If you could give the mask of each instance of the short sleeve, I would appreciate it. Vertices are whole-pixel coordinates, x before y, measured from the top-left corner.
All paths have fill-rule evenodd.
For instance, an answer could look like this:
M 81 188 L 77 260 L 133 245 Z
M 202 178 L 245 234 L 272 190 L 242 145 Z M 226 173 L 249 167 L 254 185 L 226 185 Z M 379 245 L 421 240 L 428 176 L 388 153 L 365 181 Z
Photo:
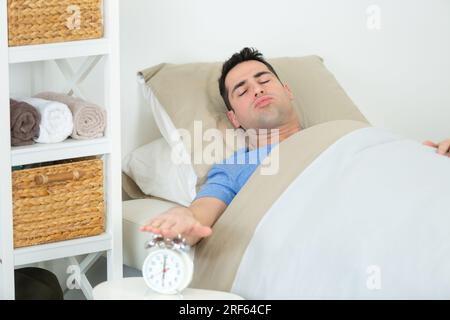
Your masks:
M 235 184 L 230 174 L 227 170 L 227 165 L 223 164 L 217 164 L 212 167 L 208 173 L 207 180 L 205 184 L 197 194 L 195 200 L 200 198 L 207 197 L 213 197 L 223 201 L 228 206 L 236 195 Z

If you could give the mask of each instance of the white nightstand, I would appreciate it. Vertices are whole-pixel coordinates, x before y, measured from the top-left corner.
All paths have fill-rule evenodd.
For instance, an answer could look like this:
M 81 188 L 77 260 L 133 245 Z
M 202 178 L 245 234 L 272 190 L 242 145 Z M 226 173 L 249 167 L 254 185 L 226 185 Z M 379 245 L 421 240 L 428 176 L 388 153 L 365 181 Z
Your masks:
M 243 298 L 234 294 L 226 292 L 188 288 L 183 291 L 181 295 L 166 295 L 158 294 L 149 289 L 142 277 L 132 277 L 130 278 L 126 278 L 104 282 L 96 286 L 93 290 L 93 299 L 96 300 L 178 300 L 182 299 L 191 300 L 243 300 Z

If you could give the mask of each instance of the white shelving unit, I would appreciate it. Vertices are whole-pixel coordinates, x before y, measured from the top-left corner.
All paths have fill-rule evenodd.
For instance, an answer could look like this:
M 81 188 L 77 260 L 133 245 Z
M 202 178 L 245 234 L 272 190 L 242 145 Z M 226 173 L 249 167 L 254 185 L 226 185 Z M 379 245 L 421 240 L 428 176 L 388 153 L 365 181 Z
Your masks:
M 14 299 L 14 269 L 19 266 L 32 263 L 64 258 L 71 264 L 78 264 L 81 271 L 80 286 L 87 298 L 92 298 L 92 289 L 84 273 L 95 261 L 100 254 L 107 251 L 107 279 L 112 280 L 122 278 L 123 274 L 122 253 L 122 231 L 120 113 L 119 15 L 119 0 L 103 0 L 104 37 L 99 39 L 49 44 L 12 47 L 8 48 L 7 0 L 0 0 L 0 299 Z M 96 155 L 102 155 L 105 165 L 104 172 L 105 178 L 104 183 L 106 210 L 106 233 L 97 236 L 14 249 L 13 244 L 13 227 L 11 170 L 12 166 L 75 158 Z M 65 89 L 73 90 L 75 94 L 80 92 L 76 85 L 84 79 L 100 59 L 104 59 L 105 105 L 108 114 L 106 134 L 104 138 L 89 140 L 75 140 L 69 139 L 61 143 L 53 144 L 38 144 L 22 147 L 10 147 L 10 121 L 9 108 L 10 86 L 10 66 L 14 64 L 54 60 L 69 81 Z M 77 73 L 72 73 L 65 59 L 86 56 L 86 61 Z M 88 256 L 80 263 L 73 257 L 84 254 Z

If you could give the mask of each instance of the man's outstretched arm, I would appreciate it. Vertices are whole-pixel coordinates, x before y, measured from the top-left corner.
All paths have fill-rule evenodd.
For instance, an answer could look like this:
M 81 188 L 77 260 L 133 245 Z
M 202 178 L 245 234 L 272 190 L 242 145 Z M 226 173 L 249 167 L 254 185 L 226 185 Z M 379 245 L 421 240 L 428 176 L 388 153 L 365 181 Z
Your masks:
M 211 235 L 212 231 L 211 227 L 225 210 L 227 206 L 223 201 L 213 197 L 203 197 L 193 201 L 189 207 L 178 207 L 172 208 L 149 220 L 147 224 L 141 227 L 140 230 L 159 234 L 167 238 L 173 238 L 180 234 L 187 240 L 190 245 L 194 245 L 204 237 Z

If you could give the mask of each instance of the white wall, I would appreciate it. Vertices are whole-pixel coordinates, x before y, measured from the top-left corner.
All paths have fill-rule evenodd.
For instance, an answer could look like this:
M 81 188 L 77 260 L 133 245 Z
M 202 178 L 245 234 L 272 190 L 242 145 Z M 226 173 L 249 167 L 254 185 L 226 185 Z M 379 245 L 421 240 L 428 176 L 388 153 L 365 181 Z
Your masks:
M 384 127 L 408 137 L 420 140 L 429 139 L 439 140 L 450 136 L 450 0 L 380 0 L 376 1 L 358 0 L 184 0 L 121 0 L 121 29 L 123 152 L 128 152 L 147 141 L 158 133 L 147 107 L 141 97 L 135 78 L 136 71 L 162 62 L 222 61 L 244 46 L 257 47 L 266 57 L 297 56 L 309 54 L 319 54 L 344 88 L 368 119 L 375 125 Z M 380 7 L 381 30 L 371 30 L 367 27 L 367 9 L 371 4 Z

